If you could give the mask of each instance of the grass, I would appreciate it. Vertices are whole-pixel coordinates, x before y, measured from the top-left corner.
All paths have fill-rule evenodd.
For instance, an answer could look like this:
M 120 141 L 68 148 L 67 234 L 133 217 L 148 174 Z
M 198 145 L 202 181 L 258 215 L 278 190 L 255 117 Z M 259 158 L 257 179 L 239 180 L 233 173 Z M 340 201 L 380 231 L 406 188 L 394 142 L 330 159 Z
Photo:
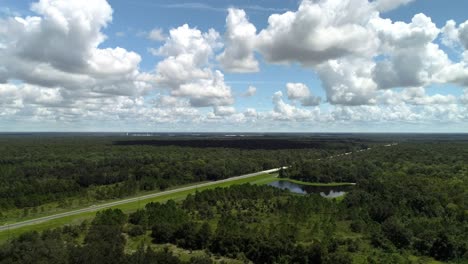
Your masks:
M 240 179 L 233 181 L 219 183 L 194 189 L 177 192 L 151 198 L 145 199 L 111 207 L 109 208 L 118 208 L 127 213 L 133 212 L 140 208 L 143 208 L 147 203 L 154 202 L 163 202 L 169 200 L 182 200 L 188 195 L 196 192 L 219 187 L 227 187 L 232 185 L 249 183 L 256 184 L 264 184 L 272 179 L 276 179 L 274 174 L 263 174 L 253 177 Z M 4 242 L 23 233 L 30 231 L 42 231 L 51 228 L 55 228 L 66 225 L 78 224 L 87 219 L 91 219 L 95 216 L 96 212 L 87 212 L 78 214 L 29 225 L 15 229 L 10 230 L 0 231 L 0 243 Z M 25 219 L 21 219 L 23 222 Z
M 53 202 L 42 205 L 42 207 L 49 209 L 43 212 L 31 213 L 29 215 L 22 217 L 21 216 L 23 209 L 15 209 L 5 212 L 1 212 L 5 215 L 1 221 L 0 219 L 0 225 L 5 224 L 11 224 L 16 222 L 29 220 L 47 216 L 55 214 L 64 213 L 86 208 L 92 205 L 99 205 L 117 201 L 124 199 L 129 199 L 137 197 L 156 193 L 161 192 L 160 190 L 154 191 L 140 191 L 133 195 L 120 198 L 107 199 L 101 200 L 90 200 L 84 203 L 79 204 L 75 206 L 75 202 L 79 200 L 76 197 L 71 199 L 70 201 L 72 205 L 66 208 L 62 208 L 58 207 L 58 202 Z M 172 186 L 164 190 L 165 191 L 201 184 L 209 182 L 210 181 L 204 181 L 200 182 L 196 182 L 177 186 Z
M 117 208 L 126 213 L 130 213 L 135 211 L 140 208 L 143 208 L 147 203 L 156 202 L 164 202 L 171 199 L 176 201 L 184 199 L 188 195 L 196 192 L 219 187 L 228 187 L 232 185 L 248 183 L 262 185 L 270 183 L 278 180 L 289 181 L 294 183 L 315 186 L 338 186 L 353 185 L 350 183 L 332 183 L 328 184 L 314 183 L 307 183 L 295 180 L 284 178 L 277 178 L 277 174 L 263 174 L 253 177 L 240 179 L 233 181 L 217 183 L 211 185 L 189 190 L 182 191 L 173 193 L 151 198 L 149 198 L 114 206 L 109 208 Z M 0 231 L 0 243 L 4 242 L 23 233 L 30 231 L 42 231 L 46 229 L 55 228 L 66 225 L 78 224 L 87 219 L 91 219 L 95 216 L 96 212 L 87 212 L 38 223 L 11 230 Z M 183 185 L 185 186 L 174 187 L 174 189 L 187 186 L 191 185 Z M 72 210 L 65 210 L 60 212 L 74 211 Z M 27 219 L 22 219 L 19 221 L 23 221 Z

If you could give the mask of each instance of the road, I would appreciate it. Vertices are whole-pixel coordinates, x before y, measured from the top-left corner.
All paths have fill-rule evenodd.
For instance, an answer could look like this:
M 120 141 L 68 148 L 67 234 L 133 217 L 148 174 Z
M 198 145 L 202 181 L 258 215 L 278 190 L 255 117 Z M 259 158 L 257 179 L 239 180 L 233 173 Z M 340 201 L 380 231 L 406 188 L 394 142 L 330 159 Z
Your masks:
M 280 168 L 272 169 L 233 177 L 217 181 L 210 182 L 184 187 L 179 188 L 166 191 L 149 194 L 117 201 L 101 204 L 67 212 L 52 215 L 33 219 L 15 223 L 6 225 L 0 226 L 0 231 L 10 230 L 26 226 L 44 222 L 60 218 L 79 214 L 83 213 L 96 211 L 108 208 L 115 206 L 147 199 L 166 195 L 199 188 L 217 184 L 227 182 L 253 177 L 263 174 L 276 172 L 280 170 Z
M 175 193 L 195 189 L 212 185 L 215 185 L 220 183 L 233 181 L 246 178 L 254 177 L 262 174 L 276 172 L 280 170 L 280 168 L 272 169 L 258 172 L 229 178 L 217 181 L 209 182 L 170 190 L 161 192 L 144 195 L 112 202 L 101 204 L 67 212 L 52 215 L 33 219 L 15 223 L 6 225 L 0 226 L 0 232 L 7 230 L 10 230 L 26 226 L 44 222 L 51 220 L 83 213 L 96 211 L 119 205 L 157 197 Z M 339 154 L 327 157 L 330 159 L 337 157 L 350 155 L 354 152 L 349 152 L 347 153 Z M 389 147 L 397 145 L 396 143 L 385 145 L 385 147 Z M 367 151 L 372 149 L 368 148 L 357 151 L 358 152 Z

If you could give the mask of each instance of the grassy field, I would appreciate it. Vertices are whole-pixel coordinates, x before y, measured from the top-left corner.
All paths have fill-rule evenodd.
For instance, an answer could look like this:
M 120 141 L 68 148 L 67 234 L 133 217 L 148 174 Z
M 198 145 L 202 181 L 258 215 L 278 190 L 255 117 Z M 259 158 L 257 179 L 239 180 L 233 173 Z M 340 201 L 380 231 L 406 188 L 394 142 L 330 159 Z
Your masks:
M 133 195 L 122 198 L 108 199 L 96 201 L 87 201 L 84 203 L 78 203 L 79 199 L 77 197 L 69 199 L 70 205 L 65 208 L 58 207 L 58 202 L 53 202 L 44 204 L 41 206 L 47 209 L 42 212 L 30 213 L 26 216 L 22 216 L 23 209 L 14 209 L 7 211 L 2 211 L 3 216 L 1 222 L 0 220 L 0 225 L 10 224 L 15 223 L 19 221 L 24 221 L 38 218 L 55 214 L 64 213 L 86 208 L 93 205 L 99 205 L 114 202 L 119 200 L 132 198 L 146 195 L 160 192 L 162 191 L 156 190 L 151 191 L 140 191 Z M 172 186 L 164 190 L 165 191 L 182 188 L 205 183 L 210 181 L 201 181 L 203 182 L 198 182 L 176 186 Z
M 211 189 L 219 187 L 226 187 L 237 184 L 251 183 L 254 184 L 266 184 L 276 179 L 277 175 L 275 174 L 264 174 L 252 177 L 240 179 L 228 182 L 221 182 L 221 183 L 190 190 L 181 191 L 161 196 L 137 201 L 115 206 L 110 208 L 118 208 L 127 213 L 135 211 L 139 208 L 144 207 L 146 203 L 155 202 L 163 202 L 169 200 L 179 200 L 183 199 L 188 195 L 197 191 L 202 191 L 207 189 Z M 91 219 L 95 216 L 96 212 L 87 212 L 79 214 L 64 217 L 19 228 L 0 232 L 0 243 L 6 241 L 10 238 L 17 236 L 25 232 L 34 230 L 37 231 L 41 231 L 46 229 L 59 227 L 64 225 L 73 224 L 78 224 L 87 219 Z
M 285 178 L 277 178 L 277 174 L 264 174 L 256 176 L 228 182 L 223 182 L 190 190 L 186 190 L 165 195 L 141 200 L 115 206 L 109 208 L 118 208 L 127 213 L 133 212 L 151 202 L 163 202 L 171 199 L 176 201 L 184 199 L 188 195 L 196 192 L 219 187 L 226 187 L 237 184 L 251 183 L 252 184 L 267 184 L 279 180 L 288 181 L 299 184 L 314 186 L 341 186 L 354 185 L 351 183 L 331 183 L 327 184 L 303 182 Z M 0 234 L 0 243 L 6 241 L 10 238 L 17 236 L 25 232 L 34 230 L 37 231 L 41 231 L 46 229 L 59 227 L 65 225 L 69 225 L 78 224 L 87 219 L 91 219 L 95 216 L 96 212 L 88 212 L 83 213 L 38 223 L 11 230 L 1 231 Z M 64 210 L 62 212 L 73 211 L 71 210 Z M 27 218 L 21 219 L 22 221 L 27 220 Z M 183 186 L 173 188 L 175 189 Z

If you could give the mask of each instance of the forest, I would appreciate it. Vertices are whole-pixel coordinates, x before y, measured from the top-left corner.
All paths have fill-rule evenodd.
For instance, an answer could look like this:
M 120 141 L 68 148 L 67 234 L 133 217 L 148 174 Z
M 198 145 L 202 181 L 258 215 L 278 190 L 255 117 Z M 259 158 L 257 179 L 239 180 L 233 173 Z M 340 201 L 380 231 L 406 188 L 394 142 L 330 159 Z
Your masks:
M 217 154 L 228 152 L 234 157 L 255 159 L 255 154 L 262 153 L 255 164 L 259 167 L 269 156 L 273 161 L 276 154 L 285 154 L 284 160 L 275 160 L 279 164 L 290 161 L 290 167 L 281 171 L 279 177 L 308 182 L 356 182 L 355 186 L 341 199 L 326 199 L 316 194 L 300 195 L 266 185 L 240 185 L 197 192 L 183 200 L 148 204 L 142 209 L 126 214 L 118 209 L 100 211 L 93 220 L 41 232 L 29 232 L 0 245 L 0 263 L 377 263 L 468 263 L 468 151 L 468 143 L 464 141 L 441 140 L 423 141 L 402 140 L 396 145 L 389 147 L 376 142 L 369 143 L 373 148 L 368 151 L 355 151 L 352 155 L 332 156 L 340 149 L 279 150 L 270 154 L 269 150 L 248 150 L 208 148 L 198 148 L 180 155 L 204 156 L 213 151 Z M 129 148 L 142 148 L 139 154 L 162 150 L 168 151 L 182 147 L 133 145 Z M 355 148 L 359 150 L 362 143 L 356 143 Z M 113 156 L 119 156 L 117 147 Z M 171 155 L 161 155 L 169 159 Z
M 130 140 L 126 137 L 70 137 L 23 136 L 7 135 L 0 138 L 0 211 L 4 218 L 8 211 L 15 211 L 14 217 L 20 217 L 39 212 L 43 212 L 58 207 L 66 208 L 72 206 L 89 205 L 96 201 L 126 197 L 144 191 L 164 190 L 170 187 L 197 182 L 218 180 L 286 165 L 301 159 L 313 159 L 368 146 L 362 140 L 341 138 L 320 142 L 316 139 L 254 139 L 185 139 L 150 138 L 143 140 Z M 0 223 L 3 218 L 0 212 Z

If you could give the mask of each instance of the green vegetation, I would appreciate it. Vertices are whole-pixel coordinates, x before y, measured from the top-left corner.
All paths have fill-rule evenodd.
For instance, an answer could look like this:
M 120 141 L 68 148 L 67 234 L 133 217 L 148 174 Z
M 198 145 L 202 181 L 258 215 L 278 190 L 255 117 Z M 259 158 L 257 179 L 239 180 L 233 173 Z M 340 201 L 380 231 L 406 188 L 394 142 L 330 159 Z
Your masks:
M 300 185 L 315 186 L 324 186 L 328 187 L 343 186 L 351 186 L 355 185 L 355 183 L 337 182 L 322 183 L 318 182 L 306 182 L 288 178 L 277 178 L 276 180 L 292 182 Z
M 166 203 L 149 203 L 144 208 L 127 216 L 120 211 L 110 209 L 99 213 L 90 224 L 84 223 L 79 226 L 61 228 L 45 232 L 41 235 L 34 232 L 25 234 L 0 248 L 0 258 L 7 263 L 26 263 L 37 253 L 54 246 L 55 252 L 41 255 L 34 260 L 55 263 L 135 263 L 137 257 L 146 261 L 137 263 L 181 263 L 180 259 L 175 257 L 173 252 L 166 249 L 159 250 L 150 244 L 140 244 L 135 251 L 128 247 L 135 247 L 134 241 L 149 241 L 141 238 L 150 236 L 156 245 L 173 244 L 190 251 L 208 250 L 208 254 L 196 256 L 210 264 L 218 255 L 244 262 L 249 259 L 256 263 L 271 263 L 281 260 L 284 264 L 295 259 L 300 263 L 306 263 L 306 259 L 319 260 L 323 257 L 322 249 L 328 251 L 328 246 L 335 225 L 332 215 L 337 214 L 337 206 L 331 201 L 315 196 L 290 196 L 287 192 L 267 186 L 238 185 L 228 188 L 217 188 L 189 195 L 183 202 L 178 204 L 171 200 Z M 330 253 L 328 263 L 347 255 L 344 253 Z M 194 263 L 201 260 L 191 257 L 187 262 Z M 60 256 L 60 262 L 53 262 L 55 256 Z M 312 230 L 315 236 L 310 236 Z M 12 255 L 12 250 L 18 254 Z
M 143 199 L 111 207 L 112 208 L 118 208 L 126 213 L 133 212 L 145 206 L 145 204 L 153 202 L 164 202 L 170 200 L 176 200 L 176 201 L 184 199 L 188 195 L 200 191 L 221 187 L 227 187 L 229 186 L 247 183 L 258 184 L 262 182 L 269 182 L 273 179 L 276 179 L 277 174 L 264 174 L 256 176 L 227 182 L 223 182 L 190 190 L 185 190 L 147 199 Z M 85 212 L 87 213 L 82 213 L 55 219 L 18 228 L 10 230 L 0 231 L 0 243 L 8 240 L 19 235 L 29 231 L 42 231 L 47 229 L 54 228 L 69 224 L 78 224 L 85 220 L 92 219 L 97 212 Z
M 200 182 L 217 180 L 278 167 L 302 159 L 315 159 L 341 152 L 363 147 L 362 143 L 354 140 L 332 140 L 321 142 L 316 140 L 270 139 L 236 139 L 232 140 L 222 139 L 179 140 L 161 138 L 136 141 L 126 141 L 130 137 L 69 137 L 1 136 L 0 144 L 0 223 L 66 211 L 72 208 L 80 208 L 106 201 L 134 196 L 147 192 L 166 190 L 172 187 Z
M 221 183 L 196 190 L 184 191 L 143 201 L 123 205 L 102 211 L 93 218 L 94 213 L 73 218 L 76 223 L 52 229 L 24 233 L 0 245 L 0 263 L 222 263 L 294 263 L 463 263 L 468 263 L 468 143 L 462 140 L 454 142 L 442 140 L 430 142 L 424 141 L 401 142 L 393 147 L 373 146 L 372 150 L 318 160 L 311 157 L 323 151 L 314 150 L 307 158 L 302 158 L 296 153 L 305 154 L 302 149 L 276 151 L 291 156 L 290 168 L 280 171 L 280 177 L 295 183 L 321 183 L 326 185 L 344 182 L 357 184 L 341 199 L 325 199 L 316 194 L 300 195 L 265 185 L 279 179 L 269 174 L 231 182 Z M 257 157 L 260 161 L 273 150 L 250 150 L 265 155 Z M 156 150 L 166 150 L 164 146 L 150 146 Z M 218 154 L 222 152 L 218 148 L 212 148 Z M 178 152 L 187 147 L 177 146 Z M 208 155 L 203 148 L 200 155 Z M 244 156 L 237 157 L 244 161 Z
M 297 162 L 280 174 L 294 179 L 325 182 L 342 181 L 350 181 L 358 183 L 346 196 L 343 201 L 348 214 L 347 218 L 353 231 L 362 233 L 368 237 L 372 246 L 390 252 L 406 253 L 421 256 L 429 256 L 441 261 L 450 261 L 467 260 L 468 256 L 468 170 L 468 144 L 464 142 L 439 142 L 435 143 L 406 143 L 390 148 L 382 148 L 330 160 Z

